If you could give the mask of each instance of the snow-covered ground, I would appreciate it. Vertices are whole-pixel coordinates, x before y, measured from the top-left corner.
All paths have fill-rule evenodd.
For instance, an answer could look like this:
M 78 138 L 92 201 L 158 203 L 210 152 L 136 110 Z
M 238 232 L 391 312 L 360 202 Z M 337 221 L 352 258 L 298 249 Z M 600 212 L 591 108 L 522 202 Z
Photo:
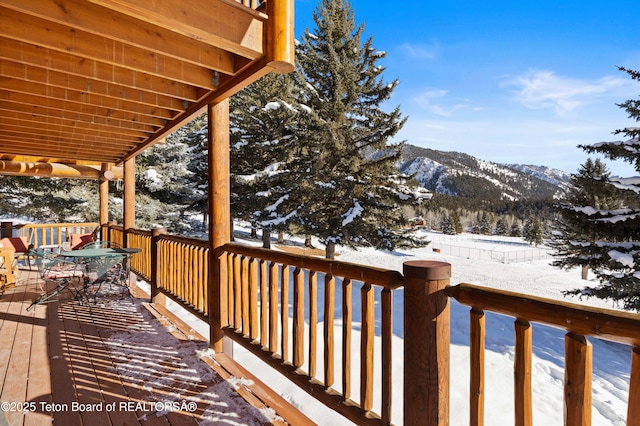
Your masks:
M 418 259 L 430 259 L 452 263 L 452 284 L 464 282 L 555 299 L 615 309 L 613 304 L 594 299 L 565 298 L 562 291 L 583 287 L 586 283 L 580 279 L 580 270 L 564 271 L 551 267 L 548 260 L 505 264 L 499 262 L 478 260 L 437 253 L 429 247 L 408 251 L 384 252 L 371 249 L 353 250 L 342 249 L 338 251 L 339 260 L 376 266 L 401 271 L 403 262 Z M 486 346 L 485 423 L 490 425 L 513 424 L 513 365 L 514 343 L 513 318 L 486 313 Z M 541 325 L 533 325 L 533 394 L 534 424 L 559 425 L 563 424 L 563 387 L 564 331 Z M 625 425 L 630 365 L 630 348 L 623 345 L 591 339 L 594 354 L 593 371 L 593 425 Z M 463 425 L 469 423 L 469 309 L 452 300 L 451 313 L 451 425 Z M 347 420 L 327 409 L 280 375 L 263 364 L 237 344 L 234 349 L 234 357 L 258 377 L 321 425 L 351 424 Z M 394 294 L 393 397 L 393 423 L 402 425 L 403 342 L 401 321 L 403 297 L 401 288 Z M 503 250 L 534 250 L 520 239 L 500 239 L 467 235 L 459 238 L 466 245 L 472 245 L 480 250 L 495 250 L 499 244 Z M 353 331 L 354 355 L 359 344 L 359 334 Z M 336 353 L 340 354 L 340 339 L 336 339 Z M 318 323 L 319 334 L 322 339 L 322 323 Z M 352 365 L 357 380 L 358 366 Z M 358 389 L 358 382 L 354 380 L 353 389 Z M 204 335 L 208 335 L 205 327 L 200 330 Z M 341 324 L 336 317 L 337 328 Z M 203 326 L 194 323 L 194 328 Z M 342 333 L 336 329 L 336 336 Z

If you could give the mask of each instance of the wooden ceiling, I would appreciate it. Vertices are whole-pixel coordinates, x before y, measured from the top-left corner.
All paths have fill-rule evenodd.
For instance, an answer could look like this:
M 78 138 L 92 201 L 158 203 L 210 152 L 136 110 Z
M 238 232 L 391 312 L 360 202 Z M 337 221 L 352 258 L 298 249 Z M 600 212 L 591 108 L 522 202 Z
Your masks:
M 104 163 L 121 164 L 151 145 L 158 142 L 212 103 L 222 100 L 270 71 L 288 72 L 293 68 L 293 0 L 243 1 L 217 0 L 0 0 L 0 158 L 28 156 L 51 162 L 100 164 Z

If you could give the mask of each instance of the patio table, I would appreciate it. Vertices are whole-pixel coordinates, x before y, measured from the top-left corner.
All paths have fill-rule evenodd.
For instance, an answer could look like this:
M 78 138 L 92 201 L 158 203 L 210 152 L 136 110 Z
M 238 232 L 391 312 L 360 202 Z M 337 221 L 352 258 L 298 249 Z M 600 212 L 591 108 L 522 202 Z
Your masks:
M 60 256 L 73 260 L 79 265 L 83 275 L 84 282 L 82 295 L 84 299 L 88 301 L 93 297 L 95 304 L 102 284 L 116 284 L 122 287 L 122 298 L 124 298 L 124 293 L 129 291 L 130 257 L 142 251 L 138 248 L 119 248 L 110 247 L 106 248 L 94 248 L 66 251 L 61 251 Z

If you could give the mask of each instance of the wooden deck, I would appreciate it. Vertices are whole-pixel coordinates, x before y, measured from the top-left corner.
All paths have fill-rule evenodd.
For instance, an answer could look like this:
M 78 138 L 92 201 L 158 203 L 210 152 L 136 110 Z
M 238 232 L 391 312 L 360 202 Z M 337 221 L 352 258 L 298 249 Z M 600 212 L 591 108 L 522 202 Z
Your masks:
M 207 343 L 198 337 L 188 336 L 180 332 L 180 327 L 167 328 L 167 318 L 137 297 L 121 299 L 117 294 L 100 299 L 97 305 L 86 306 L 71 298 L 37 306 L 30 313 L 26 310 L 38 291 L 36 274 L 22 270 L 17 285 L 0 296 L 0 425 L 48 425 L 53 423 L 64 425 L 161 425 L 212 424 L 287 424 L 279 415 L 291 419 L 292 407 L 284 405 L 277 409 L 278 416 L 246 387 L 232 385 L 230 369 L 222 366 L 229 360 L 212 358 L 206 363 L 201 360 L 202 353 L 207 354 Z M 271 407 L 281 404 L 280 400 L 266 398 Z M 293 415 L 309 424 L 299 412 Z M 249 382 L 249 387 L 256 386 L 256 382 Z

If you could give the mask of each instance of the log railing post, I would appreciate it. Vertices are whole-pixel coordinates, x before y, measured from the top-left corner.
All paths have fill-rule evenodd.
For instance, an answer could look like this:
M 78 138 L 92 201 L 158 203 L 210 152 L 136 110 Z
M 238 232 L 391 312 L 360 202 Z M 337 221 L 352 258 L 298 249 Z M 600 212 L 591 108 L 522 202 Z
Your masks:
M 162 235 L 167 233 L 167 229 L 162 227 L 157 227 L 152 229 L 151 250 L 151 260 L 150 258 L 151 266 L 150 277 L 151 281 L 150 286 L 150 298 L 151 303 L 157 303 L 164 306 L 166 301 L 163 293 L 158 292 L 158 271 L 160 252 L 159 240 Z
M 13 235 L 13 223 L 11 222 L 1 222 L 0 225 L 0 238 L 11 238 Z
M 449 298 L 445 291 L 451 276 L 451 265 L 445 262 L 431 261 L 410 261 L 403 264 L 404 279 L 404 297 L 404 424 L 449 425 L 450 370 L 450 309 Z

